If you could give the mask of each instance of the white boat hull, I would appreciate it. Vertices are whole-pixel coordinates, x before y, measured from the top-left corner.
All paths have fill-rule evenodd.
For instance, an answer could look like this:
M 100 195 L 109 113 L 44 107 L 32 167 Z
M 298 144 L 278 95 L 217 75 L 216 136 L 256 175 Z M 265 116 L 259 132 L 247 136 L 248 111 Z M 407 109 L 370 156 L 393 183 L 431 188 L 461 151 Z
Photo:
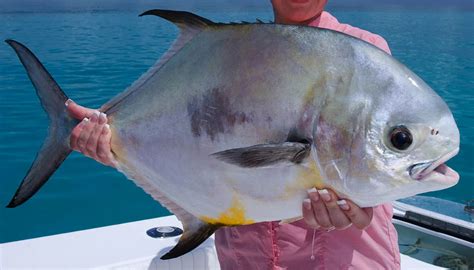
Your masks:
M 214 244 L 214 237 L 210 238 L 192 252 L 175 259 L 163 261 L 159 258 L 175 245 L 179 237 L 161 238 L 153 238 L 147 235 L 146 231 L 157 226 L 170 226 L 181 227 L 181 223 L 173 216 L 167 216 L 158 218 L 56 235 L 0 244 L 0 269 L 102 269 L 212 269 L 220 269 Z M 434 256 L 433 250 L 425 249 L 421 243 L 429 243 L 434 240 L 439 241 L 441 248 L 459 253 L 470 252 L 474 256 L 474 244 L 439 232 L 429 230 L 404 221 L 393 219 L 399 233 L 400 244 L 408 244 L 405 247 L 401 246 L 401 253 L 411 251 L 410 256 L 401 254 L 401 263 L 402 269 L 447 269 L 433 265 Z M 395 208 L 395 216 L 403 216 L 406 209 Z M 417 244 L 418 237 L 424 241 Z M 470 226 L 473 224 L 468 222 L 466 224 Z

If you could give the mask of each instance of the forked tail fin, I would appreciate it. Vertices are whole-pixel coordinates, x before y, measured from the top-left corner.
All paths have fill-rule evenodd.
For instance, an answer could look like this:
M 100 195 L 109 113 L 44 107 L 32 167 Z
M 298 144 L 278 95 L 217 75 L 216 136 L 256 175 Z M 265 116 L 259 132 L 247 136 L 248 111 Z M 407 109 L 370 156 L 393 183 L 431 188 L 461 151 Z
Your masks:
M 49 120 L 48 134 L 42 146 L 28 172 L 7 207 L 12 208 L 24 203 L 38 191 L 72 151 L 69 146 L 69 136 L 73 127 L 79 122 L 71 118 L 67 115 L 65 103 L 68 98 L 48 72 L 32 52 L 22 44 L 12 40 L 5 41 L 14 49 L 25 69 L 34 87 L 42 105 L 48 116 Z

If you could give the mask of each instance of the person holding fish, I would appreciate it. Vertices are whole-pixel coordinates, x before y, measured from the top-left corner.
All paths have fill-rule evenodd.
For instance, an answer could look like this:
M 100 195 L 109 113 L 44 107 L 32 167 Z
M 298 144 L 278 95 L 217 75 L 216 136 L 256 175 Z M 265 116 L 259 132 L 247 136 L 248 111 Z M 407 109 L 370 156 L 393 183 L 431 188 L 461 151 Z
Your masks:
M 392 210 L 390 203 L 375 207 L 361 208 L 349 200 L 338 198 L 337 194 L 330 189 L 308 189 L 308 198 L 302 202 L 303 219 L 289 223 L 266 222 L 243 226 L 222 228 L 216 232 L 216 247 L 222 269 L 394 269 L 400 268 L 400 261 L 396 231 L 391 222 Z M 359 38 L 376 46 L 390 54 L 390 50 L 386 42 L 382 37 L 349 25 L 339 23 L 337 19 L 324 10 L 327 0 L 272 0 L 275 22 L 281 24 L 294 24 L 331 29 Z M 84 119 L 72 132 L 70 142 L 71 148 L 108 166 L 115 167 L 116 163 L 110 149 L 111 132 L 107 124 L 107 118 L 105 114 L 81 106 L 70 100 L 67 104 L 70 115 L 77 119 Z

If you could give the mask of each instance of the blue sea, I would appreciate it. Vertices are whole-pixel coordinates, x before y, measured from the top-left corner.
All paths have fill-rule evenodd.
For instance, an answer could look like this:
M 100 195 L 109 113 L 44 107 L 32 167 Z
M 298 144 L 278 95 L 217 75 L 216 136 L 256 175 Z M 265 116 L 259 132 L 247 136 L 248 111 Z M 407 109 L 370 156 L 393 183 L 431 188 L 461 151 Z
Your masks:
M 96 108 L 124 89 L 149 68 L 166 50 L 178 34 L 176 26 L 156 17 L 138 17 L 139 11 L 111 11 L 106 12 L 56 13 L 0 13 L 0 39 L 12 38 L 24 43 L 34 51 L 67 94 L 78 103 Z M 410 10 L 391 9 L 371 11 L 330 10 L 339 20 L 379 34 L 386 38 L 394 56 L 404 63 L 425 80 L 443 97 L 453 111 L 461 133 L 461 152 L 447 164 L 457 170 L 461 176 L 460 184 L 452 188 L 424 195 L 446 199 L 463 204 L 474 197 L 474 37 L 473 32 L 474 12 L 450 10 Z M 15 209 L 0 208 L 0 243 L 162 216 L 169 213 L 134 184 L 112 168 L 106 167 L 79 154 L 73 153 L 48 182 L 29 202 Z M 40 105 L 33 88 L 14 52 L 5 44 L 0 44 L 0 206 L 6 206 L 32 162 L 46 134 L 47 118 Z M 271 10 L 228 12 L 212 12 L 198 11 L 200 15 L 222 22 L 246 20 L 253 21 L 257 18 L 267 21 L 273 19 Z

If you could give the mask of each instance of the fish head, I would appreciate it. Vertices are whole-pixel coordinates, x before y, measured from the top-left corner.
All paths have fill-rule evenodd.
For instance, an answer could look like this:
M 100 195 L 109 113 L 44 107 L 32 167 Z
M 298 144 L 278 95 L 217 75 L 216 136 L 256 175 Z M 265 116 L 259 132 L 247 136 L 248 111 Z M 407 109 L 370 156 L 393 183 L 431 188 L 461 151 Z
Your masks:
M 443 189 L 453 186 L 459 181 L 459 174 L 444 164 L 459 152 L 460 134 L 452 114 L 447 105 L 425 82 L 405 67 L 397 67 L 402 70 L 379 81 L 369 78 L 364 82 L 365 91 L 349 91 L 332 105 L 328 104 L 319 117 L 315 139 L 315 147 L 319 164 L 327 185 L 334 189 L 343 197 L 347 197 L 361 206 L 372 206 L 421 193 Z

